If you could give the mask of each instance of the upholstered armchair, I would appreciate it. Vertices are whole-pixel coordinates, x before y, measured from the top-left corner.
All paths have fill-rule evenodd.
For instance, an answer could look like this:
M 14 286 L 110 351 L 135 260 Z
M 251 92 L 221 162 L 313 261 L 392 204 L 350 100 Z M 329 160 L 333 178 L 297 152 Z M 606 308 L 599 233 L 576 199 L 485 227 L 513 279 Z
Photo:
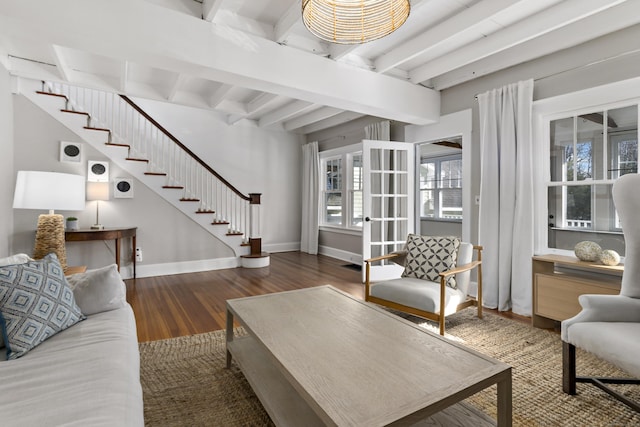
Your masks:
M 563 343 L 563 389 L 565 393 L 576 394 L 576 382 L 585 382 L 593 384 L 640 413 L 640 404 L 634 402 L 610 388 L 605 384 L 640 384 L 640 343 L 640 225 L 637 214 L 640 210 L 640 174 L 628 174 L 618 179 L 613 186 L 613 198 L 622 226 L 625 242 L 625 260 L 620 295 L 580 295 L 579 300 L 583 310 L 575 316 L 562 322 L 561 327 L 561 335 Z M 576 377 L 576 347 L 583 349 L 615 365 L 635 378 Z
M 410 234 L 404 250 L 365 260 L 365 300 L 394 309 L 438 322 L 440 335 L 444 335 L 445 327 L 445 317 L 462 309 L 474 305 L 478 306 L 478 317 L 482 319 L 482 280 L 481 257 L 482 247 L 463 242 L 454 237 L 442 237 L 422 236 Z M 401 277 L 377 283 L 370 283 L 370 266 L 374 263 L 389 260 L 405 267 Z M 470 272 L 477 267 L 477 298 L 470 297 L 468 293 L 470 282 Z M 477 254 L 474 262 L 474 249 Z

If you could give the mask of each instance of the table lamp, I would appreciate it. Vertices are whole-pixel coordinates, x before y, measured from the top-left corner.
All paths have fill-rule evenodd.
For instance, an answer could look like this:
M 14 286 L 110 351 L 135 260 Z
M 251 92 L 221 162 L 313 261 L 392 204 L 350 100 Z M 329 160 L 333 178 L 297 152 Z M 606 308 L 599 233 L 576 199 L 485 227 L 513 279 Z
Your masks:
M 34 171 L 18 171 L 14 196 L 13 208 L 20 209 L 50 210 L 48 214 L 39 215 L 33 255 L 34 259 L 40 259 L 52 252 L 56 253 L 62 267 L 66 269 L 66 257 L 64 223 L 63 215 L 55 214 L 53 210 L 62 210 L 79 211 L 85 209 L 84 190 L 85 176 L 61 173 Z
M 109 201 L 109 190 L 110 186 L 108 182 L 87 182 L 86 196 L 86 200 L 91 201 L 96 201 L 96 220 L 95 224 L 91 226 L 91 229 L 103 229 L 104 226 L 100 224 L 99 217 L 99 201 Z

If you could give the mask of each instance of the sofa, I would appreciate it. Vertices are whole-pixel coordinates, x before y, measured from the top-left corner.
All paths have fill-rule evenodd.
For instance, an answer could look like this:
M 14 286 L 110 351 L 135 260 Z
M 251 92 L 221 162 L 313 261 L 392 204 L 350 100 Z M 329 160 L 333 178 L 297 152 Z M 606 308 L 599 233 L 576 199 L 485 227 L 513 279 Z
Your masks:
M 125 285 L 114 265 L 66 277 L 53 279 L 46 275 L 53 271 L 55 277 L 60 274 L 50 253 L 48 264 L 33 260 L 22 254 L 0 260 L 0 325 L 2 329 L 2 342 L 0 346 L 0 417 L 2 425 L 39 426 L 144 426 L 142 391 L 140 381 L 140 363 L 135 320 L 132 309 L 126 301 Z M 52 281 L 43 288 L 64 288 L 72 308 L 79 310 L 78 314 L 60 322 L 63 329 L 53 332 L 46 330 L 41 340 L 21 354 L 23 344 L 11 336 L 9 329 L 16 324 L 11 308 L 11 303 L 22 299 L 7 295 L 17 289 L 10 286 L 12 281 L 30 284 L 31 277 L 38 277 L 41 272 L 46 281 Z M 54 315 L 62 319 L 64 310 Z M 49 302 L 39 305 L 49 307 Z M 29 332 L 30 337 L 38 334 Z

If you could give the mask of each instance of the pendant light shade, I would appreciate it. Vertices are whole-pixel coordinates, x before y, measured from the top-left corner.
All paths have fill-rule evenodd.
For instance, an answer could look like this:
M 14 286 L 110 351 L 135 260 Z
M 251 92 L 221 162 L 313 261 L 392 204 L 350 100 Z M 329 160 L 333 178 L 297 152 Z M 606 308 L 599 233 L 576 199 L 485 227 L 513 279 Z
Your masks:
M 325 41 L 341 44 L 356 44 L 363 43 L 384 37 L 399 28 L 408 18 L 410 11 L 410 0 L 302 0 L 302 15 L 304 24 L 312 34 Z

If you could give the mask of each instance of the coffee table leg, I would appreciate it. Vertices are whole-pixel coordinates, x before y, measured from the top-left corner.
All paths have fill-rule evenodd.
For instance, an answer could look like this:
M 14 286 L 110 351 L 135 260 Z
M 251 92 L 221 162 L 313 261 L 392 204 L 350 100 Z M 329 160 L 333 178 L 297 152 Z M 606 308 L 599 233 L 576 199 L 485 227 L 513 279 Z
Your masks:
M 497 407 L 498 419 L 497 425 L 500 427 L 512 427 L 512 382 L 511 369 L 508 373 L 503 380 L 497 383 Z
M 227 310 L 226 321 L 226 341 L 227 345 L 226 358 L 226 367 L 229 368 L 231 367 L 232 356 L 228 348 L 228 343 L 233 341 L 233 315 L 230 310 Z

